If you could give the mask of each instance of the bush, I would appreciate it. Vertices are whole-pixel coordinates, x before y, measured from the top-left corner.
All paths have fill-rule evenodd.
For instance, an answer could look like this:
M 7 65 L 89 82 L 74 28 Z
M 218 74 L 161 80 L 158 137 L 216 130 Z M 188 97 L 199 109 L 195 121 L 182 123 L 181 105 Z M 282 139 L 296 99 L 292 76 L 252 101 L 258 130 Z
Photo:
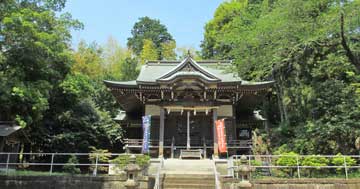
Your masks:
M 251 160 L 250 162 L 251 166 L 261 166 L 262 164 L 262 162 L 260 161 L 255 160 Z
M 280 154 L 283 155 L 277 159 L 276 164 L 276 165 L 283 166 L 297 166 L 297 158 L 298 154 L 294 152 L 286 152 L 288 153 L 284 153 Z M 293 177 L 295 169 L 296 168 L 286 168 L 281 171 L 287 175 L 284 176 Z
M 111 156 L 109 151 L 107 150 L 101 149 L 97 149 L 94 147 L 90 147 L 91 151 L 91 154 L 89 155 L 89 159 L 92 164 L 96 164 L 96 160 L 98 156 L 98 164 L 104 163 L 108 163 Z M 103 172 L 107 172 L 108 171 L 108 167 L 106 166 L 98 166 L 97 169 L 97 171 Z M 90 171 L 94 172 L 95 170 L 95 166 L 90 166 Z
M 337 157 L 333 157 L 331 163 L 336 166 L 344 166 L 344 156 L 340 153 L 339 153 L 335 156 Z M 356 165 L 356 160 L 351 157 L 347 156 L 345 156 L 345 161 L 347 166 L 352 166 Z M 336 168 L 336 172 L 337 174 L 341 174 L 341 170 L 344 168 Z
M 76 156 L 75 155 L 71 155 L 67 162 L 63 167 L 64 172 L 69 173 L 73 175 L 75 174 L 79 174 L 81 173 L 80 168 L 77 168 L 76 165 L 72 165 L 74 164 L 78 164 L 79 162 Z
M 116 164 L 115 166 L 121 169 L 125 169 L 123 168 L 128 164 L 129 164 L 130 159 L 130 155 L 128 154 L 122 154 L 124 155 L 120 155 L 116 158 L 111 161 L 112 163 Z M 140 166 L 142 169 L 146 168 L 149 164 L 150 160 L 150 156 L 146 155 L 136 155 L 136 164 Z
M 294 152 L 289 152 L 287 153 L 283 153 L 280 155 L 282 156 L 277 159 L 276 164 L 282 166 L 297 166 L 297 158 L 298 154 Z
M 313 166 L 317 168 L 308 168 L 306 172 L 309 174 L 307 175 L 311 177 L 313 176 L 313 172 L 316 171 L 320 170 L 320 167 L 323 166 L 328 166 L 329 162 L 329 159 L 325 158 L 327 157 L 322 157 L 317 155 L 313 155 L 311 156 L 307 156 L 302 160 L 301 165 L 304 166 Z M 317 173 L 316 175 L 320 175 L 321 173 L 323 174 L 327 172 L 326 169 L 321 170 L 323 171 Z

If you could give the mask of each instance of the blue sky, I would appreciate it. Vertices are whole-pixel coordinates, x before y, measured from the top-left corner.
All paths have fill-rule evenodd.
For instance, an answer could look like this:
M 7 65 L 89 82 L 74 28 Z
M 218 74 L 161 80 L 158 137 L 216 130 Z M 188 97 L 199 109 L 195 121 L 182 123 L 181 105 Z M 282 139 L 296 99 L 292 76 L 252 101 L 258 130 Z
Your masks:
M 100 44 L 104 44 L 110 36 L 114 37 L 124 47 L 130 34 L 132 27 L 139 17 L 147 16 L 161 20 L 161 23 L 167 26 L 168 30 L 176 40 L 178 46 L 183 47 L 195 47 L 197 50 L 203 37 L 204 27 L 205 23 L 213 17 L 214 12 L 218 6 L 223 0 L 104 0 L 100 1 L 88 0 L 68 0 L 65 11 L 71 13 L 73 17 L 83 22 L 85 26 L 83 31 L 73 31 L 73 45 L 76 45 L 81 38 L 89 42 L 95 41 Z

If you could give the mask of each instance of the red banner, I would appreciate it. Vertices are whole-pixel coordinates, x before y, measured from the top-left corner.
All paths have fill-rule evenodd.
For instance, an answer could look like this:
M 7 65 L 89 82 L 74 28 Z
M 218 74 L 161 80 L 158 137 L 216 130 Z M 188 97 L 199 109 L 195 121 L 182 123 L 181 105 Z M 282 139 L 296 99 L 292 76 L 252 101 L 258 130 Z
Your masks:
M 218 120 L 215 122 L 216 126 L 217 137 L 219 150 L 220 153 L 226 153 L 227 151 L 226 137 L 225 130 L 225 120 L 223 119 L 219 120 Z

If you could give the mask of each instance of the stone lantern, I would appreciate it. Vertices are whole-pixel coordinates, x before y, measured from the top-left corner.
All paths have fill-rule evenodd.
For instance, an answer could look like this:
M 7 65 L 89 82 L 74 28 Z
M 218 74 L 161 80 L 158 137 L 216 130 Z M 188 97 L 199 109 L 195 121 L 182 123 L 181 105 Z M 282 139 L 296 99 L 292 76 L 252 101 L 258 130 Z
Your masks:
M 232 188 L 235 189 L 248 189 L 253 187 L 249 180 L 250 180 L 250 173 L 255 170 L 255 169 L 250 166 L 247 162 L 248 161 L 246 156 L 242 155 L 240 159 L 240 165 L 235 168 L 234 171 L 237 178 L 240 178 L 240 182 L 236 183 L 234 183 Z
M 130 160 L 128 165 L 126 167 L 125 165 L 124 171 L 125 171 L 127 176 L 127 180 L 124 185 L 127 189 L 137 189 L 139 186 L 140 185 L 138 181 L 138 176 L 141 170 L 141 169 L 136 163 L 136 157 L 134 154 L 130 156 Z

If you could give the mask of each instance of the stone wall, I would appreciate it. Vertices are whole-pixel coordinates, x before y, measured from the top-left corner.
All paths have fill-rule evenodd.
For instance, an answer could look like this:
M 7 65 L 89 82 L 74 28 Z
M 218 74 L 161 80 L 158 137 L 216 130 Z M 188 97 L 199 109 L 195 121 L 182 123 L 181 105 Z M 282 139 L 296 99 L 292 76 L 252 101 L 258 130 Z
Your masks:
M 83 176 L 0 176 L 0 189 L 66 189 L 124 189 L 125 176 L 105 176 L 101 177 Z M 254 184 L 254 189 L 360 189 L 360 179 L 351 179 L 347 180 L 343 179 L 266 179 L 262 180 L 255 180 L 251 182 Z M 140 186 L 141 189 L 148 189 L 154 184 L 154 180 L 144 176 L 140 181 L 141 185 Z M 223 186 L 222 189 L 232 189 L 230 184 L 237 181 L 231 178 L 222 178 L 221 181 Z
M 360 189 L 360 179 L 351 179 L 347 180 L 343 179 L 266 179 L 262 180 L 255 180 L 251 182 L 254 184 L 254 189 Z M 221 180 L 223 185 L 222 189 L 232 189 L 231 187 L 231 183 L 235 182 L 237 180 L 229 178 L 225 178 Z
M 47 189 L 123 189 L 126 178 L 123 176 L 101 176 L 97 177 L 87 176 L 0 176 L 0 189 Z M 140 181 L 140 189 L 148 189 L 148 177 L 143 177 Z

